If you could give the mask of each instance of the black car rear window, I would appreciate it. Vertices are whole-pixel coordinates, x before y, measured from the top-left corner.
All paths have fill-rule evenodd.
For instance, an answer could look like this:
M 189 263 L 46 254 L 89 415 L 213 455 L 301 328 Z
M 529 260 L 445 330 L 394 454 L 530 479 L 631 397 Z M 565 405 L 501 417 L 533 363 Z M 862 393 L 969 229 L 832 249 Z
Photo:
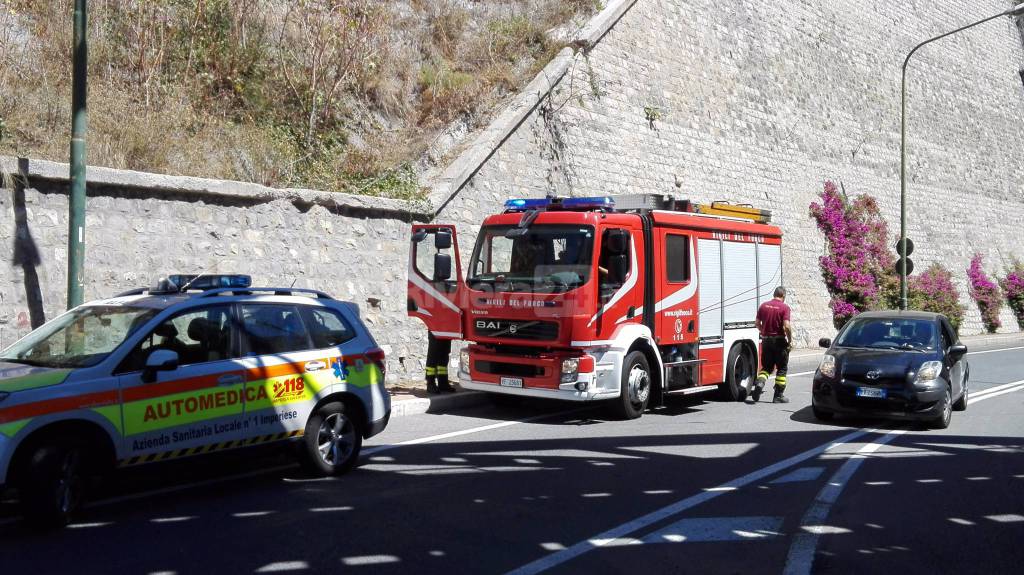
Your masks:
M 937 344 L 936 326 L 935 321 L 924 319 L 890 318 L 854 318 L 837 339 L 836 345 L 844 347 L 857 347 L 881 349 L 935 349 Z

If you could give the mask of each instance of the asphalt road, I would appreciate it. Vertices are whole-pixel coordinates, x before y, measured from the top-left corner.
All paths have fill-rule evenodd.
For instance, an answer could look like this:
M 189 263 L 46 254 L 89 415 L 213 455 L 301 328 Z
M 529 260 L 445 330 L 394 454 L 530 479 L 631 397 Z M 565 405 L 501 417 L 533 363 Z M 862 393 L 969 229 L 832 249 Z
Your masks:
M 98 500 L 67 530 L 43 533 L 29 531 L 13 518 L 10 504 L 0 504 L 0 562 L 4 573 L 248 573 L 257 572 L 448 573 L 894 573 L 1019 573 L 1024 556 L 1024 348 L 970 353 L 972 398 L 967 412 L 955 412 L 950 429 L 939 431 L 885 421 L 841 419 L 824 425 L 810 415 L 810 373 L 791 377 L 789 405 L 726 403 L 703 397 L 681 398 L 632 422 L 608 421 L 601 410 L 533 401 L 512 407 L 484 406 L 455 414 L 403 416 L 365 446 L 362 465 L 345 478 L 324 480 L 304 477 L 288 456 L 277 451 L 229 455 L 124 473 L 99 488 Z

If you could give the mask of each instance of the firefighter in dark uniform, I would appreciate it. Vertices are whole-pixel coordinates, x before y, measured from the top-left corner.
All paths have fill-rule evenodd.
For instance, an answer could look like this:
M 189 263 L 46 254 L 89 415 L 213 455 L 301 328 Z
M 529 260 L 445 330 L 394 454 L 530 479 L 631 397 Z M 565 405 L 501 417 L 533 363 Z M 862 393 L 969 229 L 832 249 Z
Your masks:
M 432 394 L 443 392 L 449 393 L 457 391 L 448 381 L 448 367 L 451 348 L 451 340 L 438 338 L 428 331 L 428 346 L 425 373 L 427 384 L 427 393 Z
M 761 367 L 751 394 L 752 402 L 757 402 L 773 370 L 776 370 L 773 403 L 788 403 L 789 399 L 784 396 L 788 366 L 789 353 L 792 347 L 791 310 L 784 302 L 786 295 L 786 289 L 780 286 L 775 289 L 773 299 L 765 302 L 759 307 L 756 318 L 756 324 L 761 336 Z

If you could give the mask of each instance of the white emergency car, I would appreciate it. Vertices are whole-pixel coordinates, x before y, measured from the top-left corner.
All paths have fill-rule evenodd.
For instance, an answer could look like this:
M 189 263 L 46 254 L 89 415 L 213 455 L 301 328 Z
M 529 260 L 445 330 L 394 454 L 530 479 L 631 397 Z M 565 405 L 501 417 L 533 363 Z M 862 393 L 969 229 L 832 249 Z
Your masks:
M 65 525 L 83 499 L 84 478 L 117 466 L 130 466 L 290 439 L 301 441 L 304 464 L 318 474 L 341 474 L 355 466 L 363 439 L 381 432 L 387 424 L 392 406 L 384 385 L 384 354 L 358 316 L 357 307 L 315 290 L 252 287 L 249 276 L 172 276 L 153 289 L 141 289 L 76 307 L 40 327 L 0 353 L 0 485 L 16 487 L 28 519 L 38 523 Z

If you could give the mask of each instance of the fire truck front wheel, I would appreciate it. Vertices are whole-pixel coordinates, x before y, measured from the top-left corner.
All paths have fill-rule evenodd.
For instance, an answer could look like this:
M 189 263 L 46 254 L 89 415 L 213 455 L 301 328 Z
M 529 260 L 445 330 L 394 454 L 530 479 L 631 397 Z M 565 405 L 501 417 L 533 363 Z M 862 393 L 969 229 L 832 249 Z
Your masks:
M 621 419 L 632 419 L 639 418 L 647 407 L 653 383 L 647 358 L 642 351 L 632 351 L 624 358 L 621 380 L 621 390 L 620 397 L 612 401 L 611 406 L 614 415 Z

